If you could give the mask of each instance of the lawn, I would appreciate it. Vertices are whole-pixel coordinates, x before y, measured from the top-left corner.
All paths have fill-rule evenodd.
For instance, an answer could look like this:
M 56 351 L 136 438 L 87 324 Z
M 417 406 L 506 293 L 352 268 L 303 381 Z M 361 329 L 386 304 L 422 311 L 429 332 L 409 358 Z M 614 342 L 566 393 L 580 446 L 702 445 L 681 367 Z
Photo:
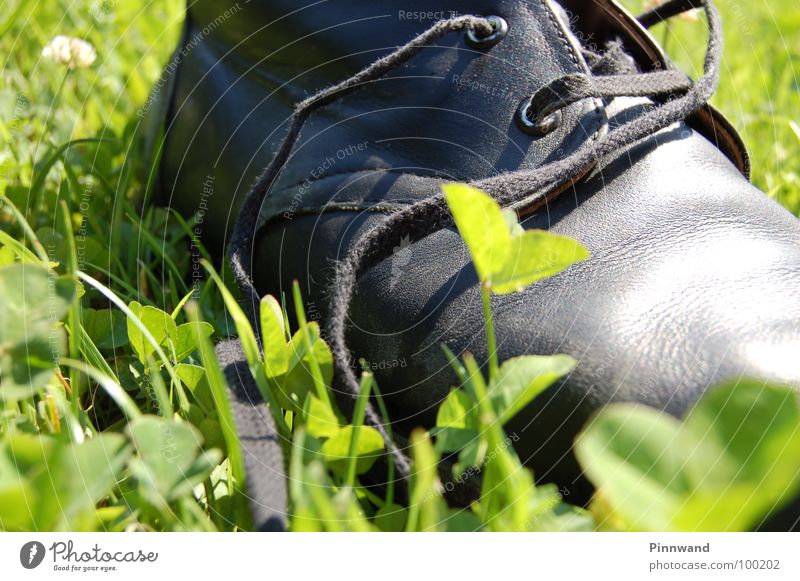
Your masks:
M 141 146 L 142 109 L 178 38 L 183 14 L 179 2 L 115 0 L 32 2 L 8 0 L 0 17 L 0 54 L 4 55 L 0 92 L 0 386 L 0 530 L 246 530 L 252 526 L 246 504 L 242 455 L 212 343 L 232 333 L 250 338 L 252 331 L 208 259 L 202 282 L 192 276 L 192 219 L 148 204 L 152 163 Z M 465 383 L 442 404 L 435 431 L 411 434 L 412 465 L 407 504 L 391 487 L 376 492 L 361 485 L 360 478 L 386 446 L 379 432 L 364 424 L 363 404 L 345 418 L 330 397 L 331 356 L 314 323 L 304 323 L 300 293 L 287 301 L 301 325 L 290 330 L 277 301 L 262 304 L 262 336 L 274 338 L 274 349 L 248 351 L 249 363 L 272 406 L 291 474 L 289 524 L 293 530 L 748 530 L 799 487 L 795 461 L 800 453 L 800 420 L 793 391 L 779 386 L 750 390 L 746 384 L 722 386 L 711 393 L 682 422 L 655 412 L 621 406 L 604 412 L 579 440 L 578 459 L 592 458 L 589 476 L 602 490 L 589 508 L 571 506 L 556 487 L 534 485 L 532 474 L 522 466 L 501 426 L 521 401 L 528 401 L 575 364 L 562 356 L 499 363 L 486 378 L 469 357 L 451 362 Z M 726 31 L 726 57 L 721 86 L 713 102 L 741 132 L 753 159 L 753 182 L 795 214 L 800 214 L 800 12 L 774 0 L 719 0 Z M 689 18 L 654 30 L 678 65 L 695 73 L 705 45 L 705 27 Z M 455 475 L 473 475 L 482 466 L 481 500 L 466 510 L 447 507 L 435 465 L 443 454 L 456 455 Z M 695 444 L 698 454 L 682 465 L 684 488 L 652 475 L 674 474 L 674 458 L 655 458 L 634 452 L 644 444 L 658 449 L 678 437 Z M 508 225 L 481 193 L 464 190 L 447 195 L 466 240 L 475 224 L 460 208 L 483 207 L 501 229 Z M 96 53 L 85 52 L 86 66 L 69 67 L 42 53 L 58 34 L 85 39 Z M 753 408 L 779 418 L 759 442 L 727 441 L 726 422 L 755 430 Z M 708 456 L 727 459 L 717 473 L 694 479 Z M 626 477 L 652 477 L 652 487 L 632 496 Z M 365 372 L 361 404 L 371 392 L 380 404 L 379 388 Z M 283 397 L 281 387 L 303 384 L 303 399 Z M 767 483 L 760 467 L 773 466 Z

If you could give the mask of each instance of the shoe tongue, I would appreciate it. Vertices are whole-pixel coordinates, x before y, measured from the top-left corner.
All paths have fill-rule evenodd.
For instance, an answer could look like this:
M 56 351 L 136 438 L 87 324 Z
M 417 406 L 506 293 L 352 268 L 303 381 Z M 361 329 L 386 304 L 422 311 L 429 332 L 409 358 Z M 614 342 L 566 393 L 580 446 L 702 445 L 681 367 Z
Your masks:
M 578 25 L 586 19 L 580 12 L 576 13 L 574 9 L 586 8 L 586 2 L 577 3 L 571 0 L 569 9 L 564 7 L 561 3 L 551 2 L 554 12 L 569 35 L 584 54 L 588 52 L 593 54 L 598 60 L 597 64 L 587 62 L 593 75 L 629 74 L 639 72 L 639 68 L 632 56 L 625 52 L 623 43 L 613 34 L 599 46 L 600 40 L 592 33 L 588 34 L 578 29 Z M 590 17 L 597 25 L 597 19 L 595 15 Z

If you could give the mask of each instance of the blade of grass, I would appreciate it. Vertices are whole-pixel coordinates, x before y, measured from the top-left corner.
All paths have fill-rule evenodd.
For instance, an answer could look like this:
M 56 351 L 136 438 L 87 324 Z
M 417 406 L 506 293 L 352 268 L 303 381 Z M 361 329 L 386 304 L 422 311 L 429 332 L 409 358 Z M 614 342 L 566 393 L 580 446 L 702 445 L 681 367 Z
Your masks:
M 307 489 L 317 513 L 320 515 L 322 523 L 326 530 L 333 532 L 344 532 L 332 501 L 332 494 L 331 489 L 326 480 L 326 473 L 321 462 L 317 461 L 312 461 L 308 466 L 304 467 L 304 473 L 310 481 L 308 484 Z
M 0 229 L 0 242 L 11 249 L 18 258 L 35 263 L 39 263 L 43 261 L 35 254 L 21 243 L 8 234 L 4 231 Z M 45 264 L 49 264 L 48 260 Z
M 286 340 L 290 341 L 292 337 L 291 334 L 291 329 L 288 316 L 288 308 L 286 302 L 286 296 L 285 292 L 281 292 L 281 307 L 283 315 L 284 321 L 284 327 L 286 335 Z
M 306 435 L 305 431 L 302 426 L 296 429 L 290 450 L 289 469 L 288 487 L 290 500 L 296 509 L 307 502 L 304 492 L 302 474 L 303 476 L 303 454 L 306 449 L 305 439 Z
M 65 392 L 55 387 L 48 387 L 48 395 L 52 398 L 55 403 L 55 407 L 64 419 L 67 425 L 67 429 L 72 441 L 76 443 L 81 443 L 84 439 L 84 430 L 79 419 L 75 416 L 71 406 L 66 400 Z
M 125 215 L 132 221 L 140 236 L 142 236 L 150 248 L 167 266 L 172 275 L 172 280 L 177 280 L 180 284 L 184 293 L 189 290 L 184 280 L 184 275 L 175 263 L 173 259 L 166 253 L 164 249 L 166 245 L 161 243 L 154 237 L 137 217 L 128 211 Z
M 189 402 L 184 390 L 182 384 L 177 376 L 169 358 L 147 328 L 142 322 L 115 293 L 98 281 L 86 274 L 79 271 L 77 274 L 79 278 L 97 290 L 107 298 L 121 310 L 134 324 L 141 332 L 146 341 L 151 345 L 163 364 L 177 390 L 181 410 L 184 414 L 188 414 L 189 410 Z
M 800 127 L 795 121 L 791 120 L 790 120 L 788 122 L 791 129 L 795 136 L 800 140 Z
M 355 482 L 358 456 L 357 451 L 358 441 L 365 414 L 366 407 L 369 396 L 373 378 L 373 373 L 366 371 L 361 374 L 360 388 L 353 415 L 352 426 L 352 433 L 349 445 L 345 484 L 346 487 L 352 488 Z
M 170 214 L 174 217 L 189 240 L 191 240 L 193 246 L 197 248 L 202 258 L 212 264 L 213 259 L 201 241 L 195 234 L 191 227 L 187 222 L 173 207 L 169 209 Z
M 81 347 L 80 351 L 86 361 L 93 367 L 98 369 L 110 377 L 119 384 L 119 380 L 116 375 L 98 349 L 95 344 L 82 325 L 77 328 L 80 334 Z
M 168 393 L 162 377 L 156 365 L 151 356 L 147 356 L 147 362 L 146 369 L 151 370 L 148 375 L 158 408 L 158 414 L 165 418 L 169 419 L 173 416 L 174 412 L 171 399 L 171 394 Z
M 62 234 L 66 242 L 67 250 L 67 270 L 71 275 L 75 276 L 78 270 L 77 250 L 69 210 L 66 201 L 61 200 L 59 204 Z M 68 347 L 69 357 L 74 360 L 78 359 L 80 355 L 81 336 L 77 329 L 82 326 L 81 306 L 80 298 L 76 292 L 69 310 L 67 318 L 68 326 Z M 76 369 L 71 368 L 69 374 L 72 393 L 70 398 L 76 418 L 81 416 L 80 400 L 82 391 L 81 387 L 81 376 Z
M 187 315 L 192 327 L 202 362 L 215 404 L 221 431 L 226 447 L 236 491 L 236 501 L 237 523 L 246 523 L 245 529 L 251 531 L 253 527 L 246 497 L 246 470 L 242 451 L 230 402 L 228 398 L 229 391 L 225 377 L 220 367 L 210 340 L 204 333 L 200 332 L 199 324 L 202 320 L 196 303 L 190 303 L 186 308 Z
M 287 425 L 282 412 L 269 386 L 255 335 L 248 319 L 236 300 L 227 288 L 212 265 L 203 260 L 201 262 L 219 289 L 226 307 L 234 323 L 251 372 L 258 388 L 268 405 L 275 421 L 282 442 L 291 442 L 291 432 Z
M 60 359 L 60 364 L 69 367 L 73 367 L 89 377 L 100 385 L 129 419 L 132 420 L 142 416 L 142 414 L 134 401 L 120 385 L 109 376 L 87 365 L 83 362 L 66 358 Z
M 0 27 L 0 37 L 5 37 L 6 34 L 10 32 L 22 15 L 25 9 L 36 5 L 24 0 L 19 0 L 14 8 L 5 20 Z
M 442 342 L 441 347 L 451 367 L 456 374 L 462 386 L 468 382 L 468 377 L 466 369 L 449 347 Z
M 496 378 L 499 368 L 498 355 L 497 350 L 496 337 L 491 307 L 491 287 L 486 284 L 481 284 L 481 295 L 484 315 L 487 345 L 489 360 L 489 374 L 490 380 Z
M 144 306 L 158 306 L 146 296 L 142 296 L 138 290 L 121 278 L 105 268 L 93 263 L 86 263 L 87 266 L 97 271 L 107 277 L 111 282 L 120 287 L 129 293 L 128 300 L 136 300 Z
M 92 143 L 113 142 L 117 140 L 106 138 L 82 138 L 69 141 L 56 148 L 54 152 L 43 161 L 37 165 L 38 172 L 31 186 L 29 193 L 29 206 L 35 210 L 41 191 L 43 190 L 49 171 L 64 154 L 69 148 L 76 145 Z
M 434 531 L 440 523 L 439 510 L 443 502 L 439 490 L 437 489 L 438 475 L 437 471 L 438 459 L 427 432 L 421 429 L 415 429 L 411 435 L 411 450 L 414 463 L 414 471 L 412 476 L 406 532 L 421 531 Z
M 387 506 L 391 506 L 394 501 L 395 473 L 395 463 L 394 454 L 389 453 L 385 455 L 388 461 L 386 492 L 384 501 Z M 378 407 L 384 423 L 387 435 L 390 441 L 394 440 L 391 426 L 390 417 L 377 382 L 373 380 L 372 389 L 375 395 Z
M 181 311 L 186 304 L 192 297 L 194 293 L 194 289 L 190 289 L 187 293 L 178 303 L 171 314 L 171 319 L 176 320 Z
M 23 231 L 26 239 L 30 241 L 33 250 L 40 261 L 49 265 L 50 258 L 30 226 L 27 220 L 15 205 L 6 197 L 0 195 L 0 203 L 4 204 L 12 214 Z
M 481 503 L 484 523 L 491 524 L 494 519 L 503 517 L 505 513 L 510 512 L 514 530 L 525 530 L 530 499 L 533 488 L 532 478 L 516 457 L 509 452 L 504 431 L 492 404 L 484 378 L 473 356 L 467 352 L 463 358 L 480 412 L 479 417 L 482 428 L 481 433 L 486 439 L 494 458 L 487 462 L 483 470 L 484 480 L 482 488 Z M 504 524 L 499 528 L 507 528 Z
M 308 324 L 306 319 L 302 297 L 298 281 L 296 279 L 293 283 L 293 296 L 296 315 L 299 327 L 302 331 L 304 344 L 309 356 L 309 362 L 311 374 L 317 395 L 320 400 L 326 403 L 328 407 L 333 407 L 328 394 L 328 390 L 323 378 L 321 369 L 314 352 L 311 339 L 308 330 Z

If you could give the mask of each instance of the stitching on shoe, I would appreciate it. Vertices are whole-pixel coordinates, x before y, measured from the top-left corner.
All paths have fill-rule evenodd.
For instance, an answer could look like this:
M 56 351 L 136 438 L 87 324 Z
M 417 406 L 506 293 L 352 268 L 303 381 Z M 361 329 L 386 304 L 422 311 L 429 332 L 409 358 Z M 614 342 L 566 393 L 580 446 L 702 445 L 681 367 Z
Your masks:
M 568 39 L 562 27 L 556 18 L 552 8 L 548 0 L 540 0 L 541 3 L 549 19 L 561 41 L 567 49 L 568 52 L 575 67 L 575 72 L 583 72 L 583 68 L 581 66 L 574 48 Z
M 377 201 L 355 200 L 301 206 L 293 208 L 285 204 L 270 208 L 268 212 L 264 211 L 260 217 L 256 228 L 259 232 L 263 231 L 266 227 L 279 219 L 284 219 L 286 213 L 306 215 L 323 213 L 331 211 L 366 211 L 386 213 L 401 210 L 421 200 L 418 196 L 414 198 L 394 198 L 390 201 L 384 200 Z M 378 172 L 412 176 L 417 178 L 434 180 L 438 182 L 447 181 L 447 178 L 422 175 L 390 168 L 381 168 L 373 170 L 365 169 L 361 170 L 341 171 L 336 174 L 321 176 L 313 181 L 312 186 L 332 178 Z M 289 193 L 305 181 L 274 192 L 274 197 Z
M 365 173 L 391 173 L 401 175 L 408 175 L 424 179 L 445 180 L 449 178 L 418 174 L 408 171 L 391 168 L 380 168 L 366 169 L 346 170 L 342 170 L 320 176 L 311 180 L 308 179 L 285 186 L 278 190 L 275 190 L 272 195 L 278 196 L 305 184 L 314 185 L 327 179 L 349 175 L 353 175 Z
M 293 209 L 292 216 L 317 216 L 328 213 L 339 212 L 357 212 L 359 213 L 368 212 L 389 214 L 406 208 L 419 200 L 398 200 L 396 203 L 378 202 L 370 204 L 359 202 L 336 202 L 327 204 L 323 206 L 305 206 Z M 256 236 L 262 236 L 265 229 L 274 223 L 285 220 L 292 220 L 284 215 L 287 210 L 276 213 L 267 218 L 259 228 L 259 234 Z
M 549 0 L 540 0 L 544 10 L 556 34 L 559 38 L 566 49 L 573 63 L 575 72 L 582 73 L 589 67 L 581 64 L 581 61 L 575 48 L 569 40 L 564 29 L 565 25 L 557 18 L 551 5 Z M 607 126 L 608 120 L 605 114 L 606 101 L 599 99 L 594 99 L 595 105 L 594 111 L 596 128 L 588 139 L 592 141 L 596 141 Z M 580 125 L 579 120 L 577 125 Z M 534 18 L 536 17 L 531 13 Z

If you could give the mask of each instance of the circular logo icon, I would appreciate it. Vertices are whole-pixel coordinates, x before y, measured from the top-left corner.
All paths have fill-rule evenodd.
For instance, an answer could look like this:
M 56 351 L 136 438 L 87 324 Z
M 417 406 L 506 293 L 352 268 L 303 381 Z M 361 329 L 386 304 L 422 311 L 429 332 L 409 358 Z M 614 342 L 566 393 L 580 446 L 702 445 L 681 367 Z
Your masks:
M 43 544 L 37 541 L 32 541 L 24 544 L 20 551 L 20 561 L 23 567 L 27 569 L 33 569 L 40 565 L 45 556 L 45 548 Z

